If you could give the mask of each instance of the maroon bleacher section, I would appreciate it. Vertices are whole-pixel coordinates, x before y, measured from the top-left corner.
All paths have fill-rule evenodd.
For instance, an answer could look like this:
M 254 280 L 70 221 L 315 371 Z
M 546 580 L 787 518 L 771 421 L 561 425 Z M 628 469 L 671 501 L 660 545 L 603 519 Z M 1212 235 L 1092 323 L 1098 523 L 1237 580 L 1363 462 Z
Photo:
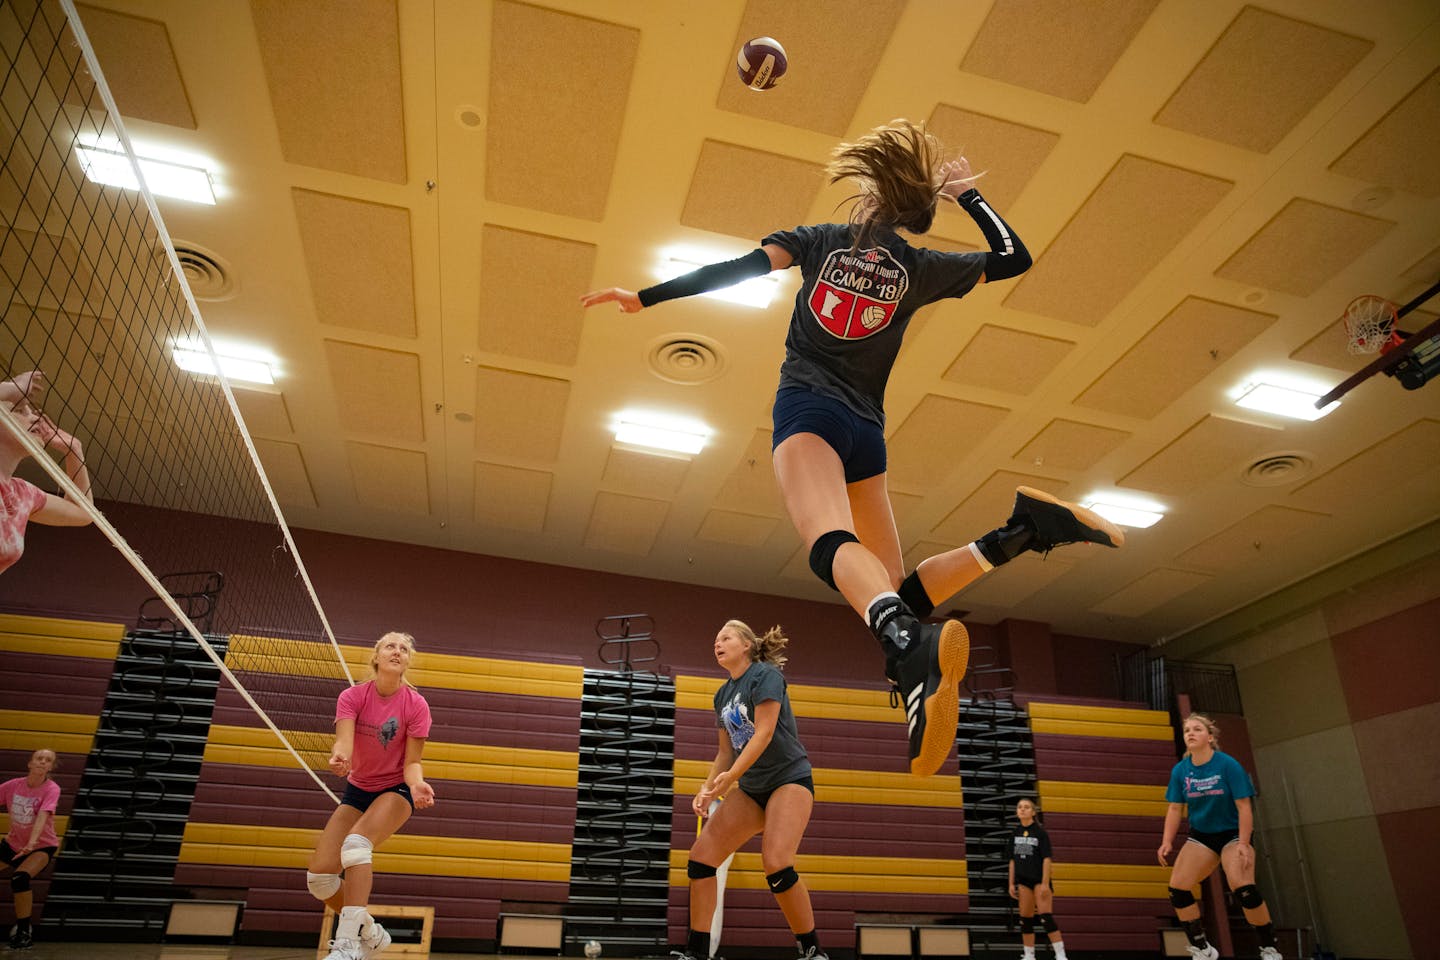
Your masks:
M 1164 785 L 1176 758 L 1171 741 L 1054 734 L 1033 734 L 1036 780 Z M 1155 951 L 1158 941 L 1158 930 L 1171 915 L 1166 901 L 1140 898 L 1066 897 L 1063 880 L 1056 883 L 1054 915 L 1063 933 L 1067 950 L 1106 951 Z M 1158 865 L 1156 855 L 1163 829 L 1163 819 L 1142 816 L 1053 812 L 1043 814 L 1043 823 L 1051 839 L 1056 862 L 1107 864 Z M 1049 703 L 1076 703 L 1094 706 L 1145 709 L 1144 705 L 1122 701 L 1047 696 L 1028 698 Z
M 6 709 L 66 713 L 95 717 L 101 712 L 115 661 L 88 657 L 51 655 L 0 651 L 0 706 Z M 52 777 L 62 789 L 56 816 L 69 817 L 89 754 L 58 751 L 59 768 Z M 50 746 L 44 734 L 36 734 L 29 749 L 0 750 L 0 781 L 26 776 L 29 759 L 34 750 Z M 54 869 L 54 861 L 33 882 L 35 920 L 43 920 L 43 907 Z M 13 904 L 7 896 L 0 905 L 0 922 L 7 926 L 14 921 Z
M 576 792 L 574 788 L 439 779 L 427 776 L 437 795 L 436 807 L 416 813 L 402 828 L 403 834 L 569 844 L 573 839 Z M 421 689 L 432 709 L 432 740 L 576 753 L 579 741 L 580 700 L 435 688 Z M 301 769 L 205 762 L 190 819 L 196 823 L 254 824 L 258 827 L 323 828 L 334 807 Z M 376 870 L 371 902 L 434 907 L 434 937 L 443 940 L 494 940 L 502 904 L 566 903 L 568 883 L 385 873 Z M 242 931 L 247 938 L 264 940 L 268 935 L 319 932 L 322 909 L 305 888 L 305 868 L 249 867 L 180 863 L 176 883 L 194 888 L 242 888 L 248 891 Z M 215 724 L 259 727 L 260 720 L 227 684 L 216 699 Z M 344 783 L 330 777 L 331 788 L 340 794 Z M 323 709 L 333 711 L 333 697 Z
M 799 854 L 886 857 L 949 858 L 965 861 L 963 810 L 911 806 L 816 802 Z M 901 726 L 890 723 L 799 717 L 796 725 L 814 768 L 903 772 L 909 769 Z M 820 943 L 844 950 L 853 946 L 856 913 L 954 914 L 967 910 L 967 896 L 810 890 Z M 764 889 L 728 889 L 725 894 L 721 955 L 738 947 L 792 947 L 795 941 L 773 896 Z M 710 762 L 716 753 L 717 733 L 713 711 L 676 708 L 675 757 Z M 675 795 L 671 847 L 687 852 L 695 839 L 696 819 L 691 808 L 692 795 Z M 685 943 L 689 926 L 687 889 L 672 886 L 668 913 L 671 943 Z M 957 778 L 959 765 L 952 755 L 935 778 Z M 756 836 L 741 849 L 759 853 L 761 840 Z

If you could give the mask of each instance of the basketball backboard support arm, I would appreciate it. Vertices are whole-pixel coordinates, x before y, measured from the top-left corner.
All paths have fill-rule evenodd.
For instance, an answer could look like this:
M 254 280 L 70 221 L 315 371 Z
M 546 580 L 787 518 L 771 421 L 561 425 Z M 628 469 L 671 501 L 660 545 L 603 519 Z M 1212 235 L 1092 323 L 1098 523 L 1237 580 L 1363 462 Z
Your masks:
M 1410 335 L 1388 352 L 1381 354 L 1360 370 L 1355 372 L 1315 402 L 1315 408 L 1320 409 L 1339 399 L 1360 383 L 1380 372 L 1389 372 L 1414 353 L 1416 349 L 1432 338 L 1440 335 L 1440 320 L 1436 320 Z M 1396 310 L 1396 318 L 1401 318 L 1432 297 L 1440 292 L 1440 282 L 1437 282 L 1421 294 Z

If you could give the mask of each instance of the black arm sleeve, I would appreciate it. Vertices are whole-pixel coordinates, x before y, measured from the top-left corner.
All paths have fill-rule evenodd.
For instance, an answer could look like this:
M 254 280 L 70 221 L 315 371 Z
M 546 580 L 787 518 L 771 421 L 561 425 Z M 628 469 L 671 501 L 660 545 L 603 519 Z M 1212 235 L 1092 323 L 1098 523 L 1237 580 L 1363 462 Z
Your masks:
M 987 282 L 1017 276 L 1029 269 L 1033 262 L 1029 252 L 1014 231 L 975 189 L 971 188 L 957 197 L 957 202 L 977 223 L 991 248 L 986 257 L 985 278 Z
M 772 268 L 768 254 L 760 247 L 744 256 L 733 260 L 707 265 L 676 278 L 638 291 L 638 298 L 643 306 L 648 307 L 663 301 L 700 294 L 729 286 L 769 273 Z

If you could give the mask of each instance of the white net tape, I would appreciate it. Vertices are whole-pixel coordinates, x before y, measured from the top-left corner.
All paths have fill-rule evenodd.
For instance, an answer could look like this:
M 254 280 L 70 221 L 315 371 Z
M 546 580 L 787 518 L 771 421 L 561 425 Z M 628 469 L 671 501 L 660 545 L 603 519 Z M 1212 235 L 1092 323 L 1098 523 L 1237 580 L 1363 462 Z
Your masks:
M 1349 338 L 1348 349 L 1350 353 L 1359 355 L 1375 353 L 1392 340 L 1397 322 L 1395 305 L 1384 298 L 1372 295 L 1356 297 L 1347 307 L 1342 318 Z

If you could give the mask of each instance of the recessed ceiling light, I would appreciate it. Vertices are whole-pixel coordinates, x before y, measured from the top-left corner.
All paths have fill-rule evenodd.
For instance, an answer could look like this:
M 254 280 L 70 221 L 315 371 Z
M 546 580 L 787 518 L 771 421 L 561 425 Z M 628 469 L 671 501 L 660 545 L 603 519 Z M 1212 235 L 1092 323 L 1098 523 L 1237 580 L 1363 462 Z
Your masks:
M 1315 402 L 1324 394 L 1266 382 L 1252 382 L 1244 387 L 1235 401 L 1237 406 L 1301 420 L 1313 421 L 1327 415 L 1340 405 L 1338 400 L 1321 409 L 1316 409 Z
M 689 455 L 698 454 L 704 447 L 710 436 L 710 430 L 699 423 L 645 413 L 625 413 L 618 418 L 614 427 L 616 442 L 648 452 L 656 451 Z
M 154 195 L 171 197 L 209 205 L 216 204 L 209 173 L 204 168 L 141 156 L 137 156 L 138 164 L 147 186 Z M 139 188 L 130 160 L 125 152 L 96 145 L 75 147 L 84 174 L 91 182 L 134 190 Z
M 1098 501 L 1091 501 L 1082 505 L 1115 524 L 1133 528 L 1149 528 L 1164 518 L 1163 513 L 1122 505 Z
M 178 367 L 191 373 L 207 376 L 216 376 L 216 360 L 227 379 L 268 385 L 275 383 L 270 362 L 256 357 L 246 357 L 218 353 L 212 354 L 202 344 L 192 341 L 177 342 L 172 349 L 172 355 Z

